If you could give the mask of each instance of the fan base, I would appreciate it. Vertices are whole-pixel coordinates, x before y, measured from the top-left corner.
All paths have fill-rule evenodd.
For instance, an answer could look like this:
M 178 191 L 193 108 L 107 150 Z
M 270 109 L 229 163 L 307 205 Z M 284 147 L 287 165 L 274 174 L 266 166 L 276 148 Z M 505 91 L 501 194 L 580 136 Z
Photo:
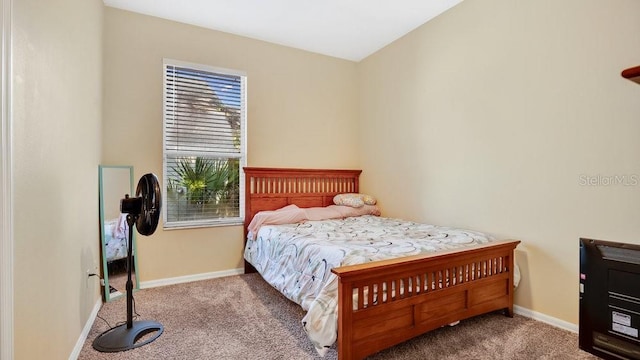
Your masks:
M 158 338 L 162 333 L 164 329 L 160 323 L 152 321 L 134 321 L 131 328 L 127 328 L 127 323 L 106 331 L 99 335 L 93 342 L 93 348 L 98 351 L 103 352 L 116 352 L 130 350 L 147 344 Z M 142 337 L 153 332 L 156 332 L 144 341 L 136 342 Z

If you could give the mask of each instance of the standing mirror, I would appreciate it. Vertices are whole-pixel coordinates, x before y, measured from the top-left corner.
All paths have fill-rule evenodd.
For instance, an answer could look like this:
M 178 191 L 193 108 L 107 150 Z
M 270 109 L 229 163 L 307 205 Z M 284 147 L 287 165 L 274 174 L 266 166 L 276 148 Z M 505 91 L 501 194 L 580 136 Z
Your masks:
M 126 294 L 127 269 L 127 259 L 129 230 L 126 220 L 126 214 L 120 213 L 120 201 L 126 194 L 133 196 L 133 166 L 108 166 L 100 165 L 99 170 L 99 190 L 101 253 L 102 258 L 105 301 L 109 301 Z M 132 270 L 134 283 L 132 288 L 139 289 L 139 283 L 136 270 L 137 266 L 137 257 L 135 237 L 134 231 L 133 244 L 133 266 Z

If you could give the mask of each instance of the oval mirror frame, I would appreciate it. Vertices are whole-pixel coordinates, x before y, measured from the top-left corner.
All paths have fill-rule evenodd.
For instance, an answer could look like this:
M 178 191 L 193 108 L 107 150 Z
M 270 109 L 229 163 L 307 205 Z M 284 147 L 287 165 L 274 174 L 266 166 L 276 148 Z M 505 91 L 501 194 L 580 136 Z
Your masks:
M 126 292 L 125 286 L 126 280 L 126 262 L 129 231 L 126 222 L 126 215 L 120 214 L 120 200 L 127 195 L 132 195 L 134 191 L 133 176 L 133 166 L 119 165 L 99 165 L 99 202 L 100 244 L 102 264 L 103 290 L 104 298 L 106 302 L 122 297 Z M 132 241 L 134 284 L 134 290 L 139 289 L 139 283 L 137 266 L 136 231 L 133 231 Z

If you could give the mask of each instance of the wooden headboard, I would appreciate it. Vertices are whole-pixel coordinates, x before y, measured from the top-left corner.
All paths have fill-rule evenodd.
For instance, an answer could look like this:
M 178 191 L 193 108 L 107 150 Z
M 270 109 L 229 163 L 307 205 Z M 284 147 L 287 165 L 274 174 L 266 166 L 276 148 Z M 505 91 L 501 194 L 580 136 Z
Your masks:
M 301 207 L 316 207 L 332 205 L 334 196 L 340 193 L 359 193 L 359 176 L 363 170 L 313 169 L 269 168 L 244 167 L 245 177 L 245 232 L 253 216 L 260 211 L 275 210 L 291 204 Z

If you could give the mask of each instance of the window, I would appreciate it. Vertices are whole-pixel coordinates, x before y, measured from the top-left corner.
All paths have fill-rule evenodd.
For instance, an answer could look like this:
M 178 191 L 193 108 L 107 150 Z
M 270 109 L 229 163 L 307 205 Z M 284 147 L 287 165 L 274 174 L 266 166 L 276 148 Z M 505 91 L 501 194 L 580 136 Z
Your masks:
M 164 114 L 163 215 L 165 228 L 210 226 L 242 223 L 244 212 L 244 175 L 242 169 L 246 162 L 246 76 L 240 72 L 164 59 Z

